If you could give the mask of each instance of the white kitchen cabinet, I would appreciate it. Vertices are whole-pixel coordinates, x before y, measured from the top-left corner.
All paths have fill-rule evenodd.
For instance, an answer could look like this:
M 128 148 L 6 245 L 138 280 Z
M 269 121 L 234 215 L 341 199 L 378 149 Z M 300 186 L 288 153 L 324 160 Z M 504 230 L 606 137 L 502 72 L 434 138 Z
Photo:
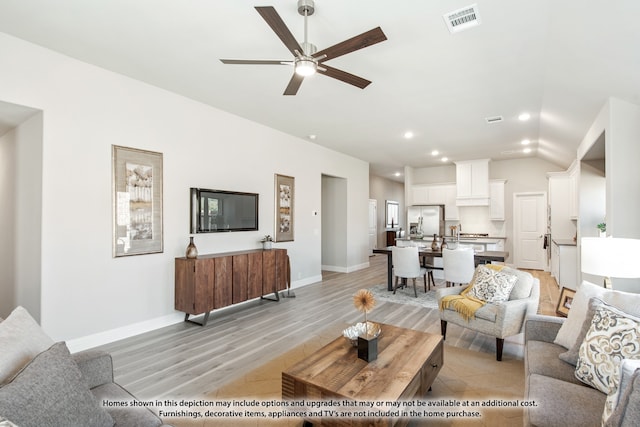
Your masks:
M 456 221 L 459 219 L 458 208 L 456 204 L 456 184 L 420 184 L 418 185 L 413 185 L 411 189 L 412 200 L 410 201 L 410 205 L 445 205 L 445 220 Z
M 575 290 L 577 286 L 577 248 L 575 244 L 567 239 L 567 241 L 561 240 L 557 241 L 553 239 L 551 250 L 551 273 L 558 283 L 559 287 L 564 287 Z
M 494 243 L 487 243 L 486 246 L 486 251 L 504 251 L 505 246 L 505 242 L 503 239 L 499 239 Z
M 429 204 L 428 200 L 429 196 L 428 191 L 428 185 L 413 185 L 411 188 L 411 199 L 408 204 L 411 205 L 422 205 Z
M 490 219 L 497 221 L 505 221 L 505 188 L 506 180 L 493 180 L 489 182 L 490 190 Z
M 455 184 L 442 185 L 445 189 L 445 220 L 450 221 L 459 221 L 459 212 L 458 207 L 456 203 L 457 199 L 457 192 Z
M 490 197 L 489 192 L 489 159 L 456 162 L 456 174 L 457 206 L 488 206 Z

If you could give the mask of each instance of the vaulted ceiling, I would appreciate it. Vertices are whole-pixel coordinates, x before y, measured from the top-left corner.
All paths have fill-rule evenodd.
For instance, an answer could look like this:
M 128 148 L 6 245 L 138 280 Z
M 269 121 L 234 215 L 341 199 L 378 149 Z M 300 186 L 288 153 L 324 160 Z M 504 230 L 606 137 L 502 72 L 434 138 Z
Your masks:
M 321 50 L 380 25 L 388 40 L 326 62 L 332 66 L 372 81 L 364 90 L 320 74 L 305 78 L 296 96 L 282 96 L 293 72 L 291 65 L 224 65 L 219 58 L 291 60 L 288 50 L 253 6 L 274 6 L 283 21 L 301 43 L 304 37 L 304 19 L 297 11 L 297 0 L 246 1 L 242 0 L 91 0 L 1 0 L 0 5 L 0 31 L 185 96 L 304 139 L 314 136 L 313 142 L 370 162 L 372 173 L 391 178 L 405 166 L 424 167 L 460 160 L 489 157 L 496 160 L 536 155 L 562 166 L 568 166 L 580 141 L 602 105 L 611 95 L 640 105 L 640 24 L 640 1 L 542 0 L 529 1 L 480 0 L 476 3 L 480 25 L 451 34 L 442 15 L 474 3 L 464 0 L 315 0 L 315 13 L 308 18 L 308 39 Z M 522 139 L 530 140 L 531 153 L 523 153 Z M 517 120 L 522 111 L 531 114 L 528 121 Z M 485 118 L 501 116 L 501 122 L 489 124 Z M 408 130 L 414 137 L 403 137 Z

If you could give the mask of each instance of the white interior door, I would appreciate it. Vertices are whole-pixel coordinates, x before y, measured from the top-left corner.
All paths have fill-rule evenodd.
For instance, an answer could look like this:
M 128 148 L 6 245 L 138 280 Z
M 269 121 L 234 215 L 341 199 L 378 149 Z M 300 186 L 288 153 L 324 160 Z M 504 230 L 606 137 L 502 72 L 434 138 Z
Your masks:
M 544 270 L 546 269 L 546 251 L 543 246 L 543 240 L 547 227 L 547 220 L 546 211 L 547 199 L 545 191 L 538 193 L 514 193 L 514 261 L 517 268 Z
M 373 255 L 373 249 L 377 249 L 377 200 L 373 199 L 369 199 L 369 212 L 368 210 L 369 218 L 369 249 L 370 255 Z

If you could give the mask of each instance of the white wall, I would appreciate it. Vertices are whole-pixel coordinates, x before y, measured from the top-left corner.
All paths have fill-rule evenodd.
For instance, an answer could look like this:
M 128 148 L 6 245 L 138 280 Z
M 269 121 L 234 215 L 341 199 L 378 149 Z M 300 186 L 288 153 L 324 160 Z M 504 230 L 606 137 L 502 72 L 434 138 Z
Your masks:
M 6 318 L 11 311 L 16 305 L 15 265 L 16 261 L 16 240 L 15 223 L 16 213 L 14 208 L 16 197 L 16 183 L 14 178 L 16 174 L 16 152 L 15 129 L 0 137 L 0 198 L 3 202 L 3 206 L 0 210 L 0 254 L 0 308 L 0 317 Z
M 640 239 L 640 222 L 638 218 L 640 211 L 640 170 L 637 163 L 640 156 L 640 106 L 615 98 L 610 98 L 602 108 L 577 150 L 577 158 L 582 159 L 604 132 L 605 142 L 605 177 L 607 236 Z M 588 234 L 597 223 L 595 217 L 589 217 L 589 211 L 592 207 L 580 200 L 578 239 Z M 638 293 L 638 279 L 620 279 L 612 278 L 614 289 Z M 582 197 L 582 182 L 580 184 Z
M 67 340 L 116 329 L 126 334 L 181 320 L 181 314 L 174 311 L 174 257 L 183 256 L 188 242 L 189 216 L 188 187 L 198 187 L 255 192 L 260 194 L 260 231 L 198 235 L 194 240 L 201 254 L 258 248 L 263 234 L 274 234 L 274 172 L 295 177 L 295 241 L 275 244 L 290 251 L 293 285 L 310 283 L 321 279 L 321 218 L 311 214 L 321 209 L 321 177 L 323 173 L 343 177 L 347 180 L 348 203 L 347 268 L 359 268 L 368 262 L 367 210 L 368 190 L 368 163 L 361 161 L 154 87 L 75 60 L 0 33 L 0 93 L 5 101 L 42 110 L 44 119 L 42 142 L 42 299 L 41 324 L 55 340 Z M 164 156 L 164 253 L 113 259 L 111 252 L 111 144 L 161 152 Z
M 377 242 L 378 248 L 386 247 L 386 200 L 397 201 L 399 204 L 399 222 L 398 226 L 405 230 L 409 229 L 407 224 L 404 184 L 399 182 L 376 176 L 370 176 L 369 192 L 370 198 L 377 200 Z
M 330 271 L 345 272 L 348 270 L 346 245 L 347 239 L 347 183 L 346 179 L 323 175 L 322 178 L 322 249 L 322 269 Z
M 42 113 L 35 112 L 33 116 L 0 138 L 1 162 L 2 175 L 0 186 L 0 199 L 4 202 L 0 215 L 0 228 L 2 247 L 0 251 L 1 272 L 0 277 L 0 316 L 6 317 L 16 305 L 21 305 L 31 312 L 36 320 L 40 320 L 41 303 L 40 284 L 41 268 L 42 156 Z

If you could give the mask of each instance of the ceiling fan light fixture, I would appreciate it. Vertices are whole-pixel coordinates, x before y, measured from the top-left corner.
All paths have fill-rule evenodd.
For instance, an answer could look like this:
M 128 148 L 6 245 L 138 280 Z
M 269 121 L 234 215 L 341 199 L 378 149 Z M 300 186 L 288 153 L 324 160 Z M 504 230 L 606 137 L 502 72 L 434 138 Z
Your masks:
M 295 73 L 301 76 L 305 77 L 310 76 L 316 73 L 317 69 L 317 63 L 313 59 L 309 58 L 297 58 L 295 61 Z

